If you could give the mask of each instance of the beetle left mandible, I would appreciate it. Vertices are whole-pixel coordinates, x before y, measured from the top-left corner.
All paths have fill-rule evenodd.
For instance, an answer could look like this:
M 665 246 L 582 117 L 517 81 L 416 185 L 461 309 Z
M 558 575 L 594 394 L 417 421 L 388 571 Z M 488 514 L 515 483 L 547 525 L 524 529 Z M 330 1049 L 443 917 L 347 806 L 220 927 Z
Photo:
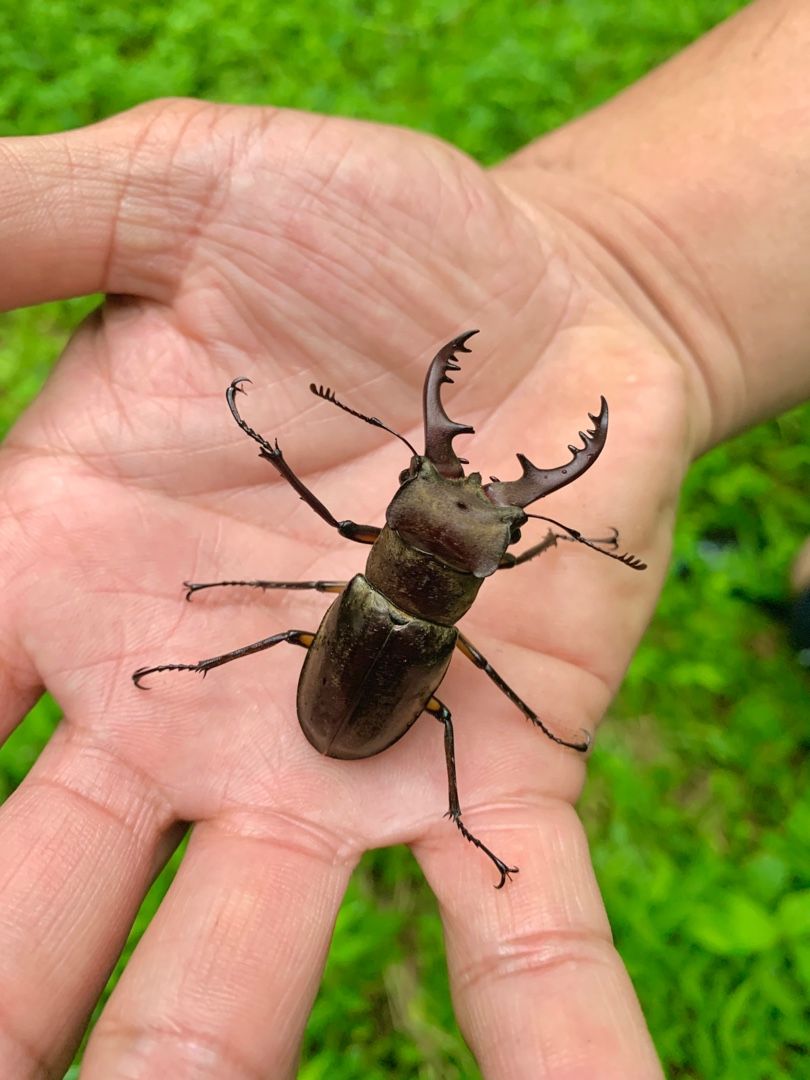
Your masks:
M 578 478 L 595 462 L 606 443 L 609 410 L 603 397 L 591 430 L 581 434 L 582 447 L 571 446 L 572 459 L 562 466 L 544 471 L 519 454 L 523 474 L 516 481 L 481 483 L 480 473 L 463 474 L 466 461 L 455 454 L 452 441 L 460 434 L 473 434 L 473 428 L 450 420 L 441 402 L 441 385 L 452 382 L 447 372 L 460 370 L 455 353 L 470 351 L 465 343 L 476 331 L 467 331 L 439 350 L 428 369 L 423 396 L 425 451 L 420 455 L 409 442 L 376 418 L 363 415 L 338 401 L 331 389 L 311 385 L 312 392 L 366 422 L 390 432 L 406 444 L 413 455 L 380 527 L 336 519 L 289 467 L 276 441 L 272 444 L 244 422 L 235 403 L 245 379 L 234 379 L 227 391 L 227 403 L 238 426 L 260 446 L 260 456 L 269 462 L 324 521 L 349 540 L 371 545 L 365 571 L 348 581 L 277 582 L 264 580 L 187 583 L 187 599 L 200 590 L 222 586 L 245 586 L 262 589 L 311 589 L 338 594 L 316 631 L 288 630 L 227 653 L 191 664 L 164 664 L 137 670 L 132 676 L 137 687 L 148 674 L 170 670 L 203 672 L 286 641 L 307 650 L 297 689 L 297 714 L 306 738 L 320 753 L 335 758 L 366 758 L 381 752 L 398 740 L 424 711 L 443 723 L 449 788 L 449 816 L 464 836 L 492 860 L 500 875 L 497 889 L 518 869 L 505 863 L 464 827 L 457 791 L 452 716 L 435 695 L 456 648 L 481 669 L 543 734 L 561 745 L 584 753 L 591 737 L 571 742 L 554 733 L 496 672 L 479 650 L 458 631 L 455 625 L 471 606 L 484 579 L 497 571 L 522 564 L 564 539 L 585 545 L 638 571 L 646 565 L 630 554 L 616 554 L 618 533 L 596 541 L 551 518 L 527 513 L 525 507 Z M 520 530 L 530 517 L 544 520 L 559 530 L 516 557 L 506 549 L 520 538 Z

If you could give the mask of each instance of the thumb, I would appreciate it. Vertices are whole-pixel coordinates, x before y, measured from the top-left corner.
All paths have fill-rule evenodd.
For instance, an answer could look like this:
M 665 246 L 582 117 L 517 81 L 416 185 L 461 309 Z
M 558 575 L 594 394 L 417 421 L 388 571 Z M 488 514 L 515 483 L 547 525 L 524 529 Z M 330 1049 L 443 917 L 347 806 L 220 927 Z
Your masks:
M 6 256 L 8 272 L 0 276 L 0 310 L 99 292 L 122 293 L 160 299 L 170 291 L 184 238 L 189 238 L 200 211 L 221 179 L 211 148 L 213 119 L 222 115 L 222 108 L 207 103 L 181 100 L 150 103 L 86 128 L 52 135 L 0 139 L 0 248 Z M 177 146 L 182 134 L 184 160 L 178 161 Z
M 17 567 L 11 565 L 25 544 L 19 526 L 5 499 L 0 502 L 0 552 L 4 555 L 0 564 L 0 590 L 5 600 L 0 607 L 0 746 L 26 713 L 35 703 L 43 691 L 40 677 L 31 658 L 19 637 L 16 629 L 19 590 L 13 587 L 13 579 L 16 575 Z

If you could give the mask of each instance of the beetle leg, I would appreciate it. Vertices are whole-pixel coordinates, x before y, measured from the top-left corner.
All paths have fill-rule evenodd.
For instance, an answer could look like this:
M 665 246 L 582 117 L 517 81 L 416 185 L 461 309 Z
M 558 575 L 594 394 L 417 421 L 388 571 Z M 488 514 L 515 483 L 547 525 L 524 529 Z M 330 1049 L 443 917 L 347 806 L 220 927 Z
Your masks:
M 446 757 L 449 791 L 449 809 L 447 815 L 455 824 L 464 838 L 478 848 L 492 860 L 501 875 L 497 888 L 502 888 L 507 879 L 511 879 L 511 875 L 518 872 L 518 868 L 508 866 L 467 829 L 461 820 L 461 812 L 457 788 L 453 730 L 451 713 L 444 704 L 435 697 L 431 697 L 424 709 L 444 724 Z
M 575 542 L 575 537 L 562 533 L 557 533 L 549 529 L 544 539 L 519 555 L 515 555 L 507 552 L 501 559 L 498 569 L 509 568 L 522 564 L 538 556 L 551 548 L 556 547 L 559 540 Z M 612 535 L 604 538 L 590 538 L 586 541 L 590 546 L 594 545 L 615 550 L 618 546 L 618 530 L 613 527 L 611 529 Z
M 337 529 L 341 536 L 360 543 L 373 544 L 380 532 L 380 527 L 368 525 L 361 525 L 349 520 L 338 521 L 318 498 L 309 490 L 288 465 L 278 444 L 277 440 L 272 444 L 248 425 L 241 417 L 235 405 L 235 396 L 238 391 L 244 393 L 239 384 L 251 381 L 245 378 L 237 378 L 232 381 L 226 393 L 226 399 L 231 412 L 239 427 L 260 446 L 260 457 L 270 462 L 279 473 L 293 488 L 304 502 L 308 505 L 328 524 Z
M 149 689 L 141 684 L 141 679 L 150 674 L 166 671 L 185 671 L 200 672 L 205 676 L 209 670 L 244 656 L 255 654 L 283 642 L 294 644 L 307 648 L 311 647 L 316 634 L 299 630 L 288 630 L 224 654 L 200 661 L 195 664 L 169 664 L 140 668 L 131 674 L 132 680 L 139 689 Z
M 552 732 L 537 715 L 511 688 L 494 669 L 489 662 L 483 655 L 460 631 L 457 638 L 456 647 L 491 679 L 495 684 L 535 726 L 539 727 L 548 738 L 560 745 L 582 752 L 588 751 L 591 741 L 591 734 L 586 730 L 582 730 L 583 740 L 576 742 L 568 741 Z
M 186 590 L 186 600 L 190 600 L 193 593 L 205 589 L 228 586 L 243 586 L 265 590 L 279 589 L 298 590 L 313 590 L 321 592 L 334 593 L 342 592 L 347 583 L 343 581 L 313 581 L 285 582 L 258 580 L 249 581 L 227 581 L 200 583 L 182 582 Z
M 610 558 L 620 562 L 632 569 L 642 571 L 647 568 L 647 564 L 637 557 L 629 553 L 616 554 L 607 550 L 605 546 L 599 546 L 599 543 L 585 537 L 577 530 L 547 516 L 527 513 L 526 517 L 544 521 L 564 531 L 571 540 L 582 544 Z

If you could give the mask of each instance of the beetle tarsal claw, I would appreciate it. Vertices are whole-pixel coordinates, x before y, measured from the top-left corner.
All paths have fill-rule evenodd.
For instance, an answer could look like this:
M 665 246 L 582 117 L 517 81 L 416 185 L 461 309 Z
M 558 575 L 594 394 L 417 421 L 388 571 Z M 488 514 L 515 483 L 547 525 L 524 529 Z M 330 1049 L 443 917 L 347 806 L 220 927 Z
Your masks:
M 461 819 L 461 811 L 452 807 L 444 816 L 452 820 L 464 838 L 484 853 L 493 863 L 501 876 L 499 882 L 494 888 L 501 889 L 507 879 L 511 880 L 511 874 L 520 872 L 517 867 L 509 867 L 482 842 L 468 830 Z
M 519 873 L 519 868 L 506 866 L 506 864 L 502 864 L 497 867 L 501 875 L 501 878 L 498 884 L 493 887 L 497 890 L 499 890 L 503 888 L 507 880 L 511 881 L 513 874 Z
M 132 673 L 131 678 L 136 687 L 141 690 L 147 691 L 151 688 L 142 684 L 140 680 L 153 670 L 147 667 L 142 667 Z

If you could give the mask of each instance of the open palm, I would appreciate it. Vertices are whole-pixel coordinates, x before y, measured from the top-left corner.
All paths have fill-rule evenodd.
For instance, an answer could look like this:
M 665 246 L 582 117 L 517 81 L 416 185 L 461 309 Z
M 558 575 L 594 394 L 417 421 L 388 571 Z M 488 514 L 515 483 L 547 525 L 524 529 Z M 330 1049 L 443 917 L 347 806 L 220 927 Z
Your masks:
M 172 103 L 139 110 L 95 128 L 43 141 L 49 154 L 70 153 L 75 219 L 87 222 L 82 243 L 65 249 L 59 274 L 114 295 L 76 334 L 44 392 L 14 429 L 2 451 L 3 700 L 0 720 L 7 733 L 44 685 L 63 705 L 66 720 L 0 817 L 0 986 L 0 1054 L 13 1076 L 51 1075 L 69 1056 L 152 877 L 187 822 L 197 823 L 179 875 L 96 1027 L 82 1076 L 289 1076 L 352 865 L 367 847 L 411 843 L 440 902 L 459 1018 L 487 1077 L 591 1076 L 655 1076 L 658 1069 L 631 988 L 615 954 L 572 803 L 582 785 L 582 758 L 548 740 L 459 653 L 440 693 L 454 714 L 461 803 L 467 825 L 521 874 L 500 893 L 492 866 L 443 819 L 448 794 L 440 725 L 427 715 L 388 752 L 356 763 L 322 758 L 306 741 L 295 718 L 295 687 L 304 653 L 283 646 L 210 673 L 152 675 L 148 694 L 136 692 L 129 677 L 135 667 L 212 656 L 289 628 L 315 631 L 332 596 L 212 589 L 184 603 L 182 582 L 242 578 L 345 580 L 362 569 L 369 549 L 342 539 L 297 498 L 231 420 L 223 392 L 235 375 L 253 379 L 239 407 L 250 425 L 281 445 L 288 461 L 336 517 L 379 525 L 409 455 L 400 443 L 309 395 L 313 380 L 419 443 L 421 381 L 435 348 L 464 329 L 481 328 L 445 401 L 452 417 L 477 428 L 458 448 L 484 476 L 517 477 L 516 450 L 545 465 L 559 465 L 603 393 L 612 409 L 607 449 L 587 476 L 536 508 L 595 537 L 617 526 L 622 544 L 651 565 L 640 575 L 572 543 L 489 579 L 462 629 L 550 728 L 565 735 L 596 727 L 649 616 L 663 575 L 674 503 L 687 452 L 682 367 L 641 316 L 631 310 L 565 216 L 535 213 L 501 173 L 489 174 L 443 143 L 403 131 L 291 113 Z M 524 528 L 524 547 L 543 538 L 544 525 Z

